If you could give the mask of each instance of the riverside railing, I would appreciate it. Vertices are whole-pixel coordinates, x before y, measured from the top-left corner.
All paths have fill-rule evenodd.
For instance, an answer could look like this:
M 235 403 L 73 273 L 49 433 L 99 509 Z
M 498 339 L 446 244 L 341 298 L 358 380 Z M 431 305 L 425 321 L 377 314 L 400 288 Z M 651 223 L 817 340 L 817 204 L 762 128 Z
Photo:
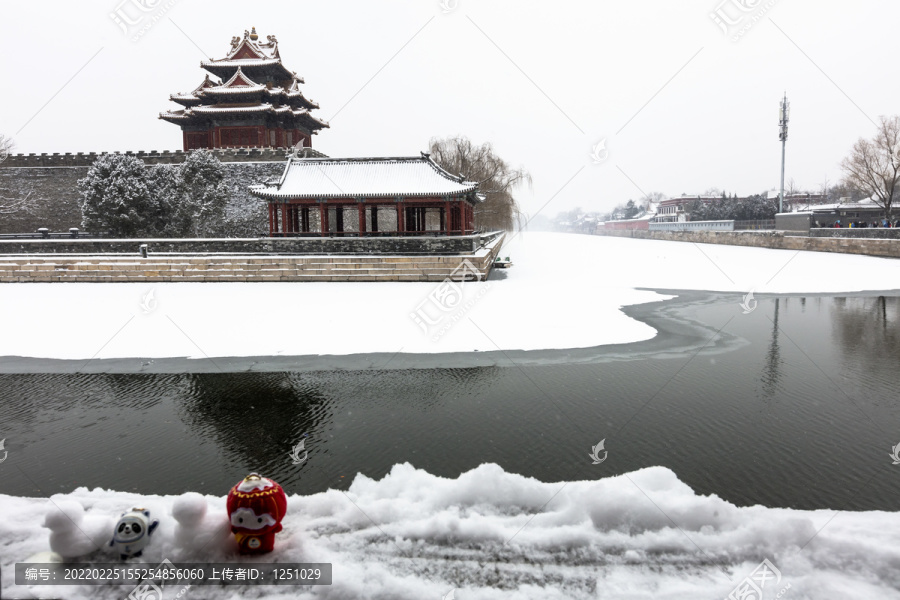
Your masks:
M 649 231 L 734 231 L 735 220 L 718 220 L 716 221 L 697 221 L 675 222 L 661 222 L 657 223 L 651 222 L 649 225 Z
M 734 230 L 775 230 L 775 219 L 764 219 L 762 220 L 734 220 Z

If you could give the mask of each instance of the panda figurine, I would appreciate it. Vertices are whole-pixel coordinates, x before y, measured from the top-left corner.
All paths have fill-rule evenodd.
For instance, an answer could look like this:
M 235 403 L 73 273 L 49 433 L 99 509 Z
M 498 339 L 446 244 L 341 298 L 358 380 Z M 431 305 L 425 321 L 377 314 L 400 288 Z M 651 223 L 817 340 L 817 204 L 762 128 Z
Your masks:
M 144 548 L 149 544 L 150 536 L 159 524 L 158 519 L 150 520 L 150 511 L 143 508 L 132 508 L 130 512 L 124 513 L 117 523 L 113 537 L 109 545 L 116 548 L 123 560 L 128 558 L 141 556 Z

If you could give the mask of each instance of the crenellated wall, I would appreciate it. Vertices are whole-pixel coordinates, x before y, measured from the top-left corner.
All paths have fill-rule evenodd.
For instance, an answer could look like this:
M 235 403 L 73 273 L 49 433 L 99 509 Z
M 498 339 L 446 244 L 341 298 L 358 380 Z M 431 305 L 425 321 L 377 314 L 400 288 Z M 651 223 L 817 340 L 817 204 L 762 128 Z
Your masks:
M 30 196 L 37 206 L 32 214 L 22 212 L 0 215 L 0 233 L 17 233 L 34 232 L 40 227 L 46 227 L 53 231 L 67 231 L 72 227 L 82 228 L 77 181 L 86 176 L 90 166 L 101 153 L 23 154 L 10 155 L 0 163 L 0 196 L 7 198 L 18 198 Z M 241 210 L 261 203 L 249 194 L 247 186 L 281 176 L 288 149 L 251 148 L 247 149 L 218 149 L 210 151 L 224 164 L 227 175 L 227 183 L 232 193 L 229 210 Z M 178 151 L 138 151 L 120 153 L 138 157 L 148 165 L 173 165 L 185 162 L 186 152 Z M 241 231 L 241 235 L 263 235 L 268 231 L 265 211 L 259 210 L 259 231 Z M 325 156 L 308 147 L 305 151 L 313 156 Z
M 102 153 L 91 152 L 87 153 L 75 153 L 9 154 L 5 160 L 0 161 L 0 168 L 31 167 L 89 167 Z M 237 149 L 208 149 L 222 162 L 284 162 L 290 148 L 239 148 Z M 142 159 L 147 165 L 160 164 L 178 164 L 184 162 L 187 153 L 181 150 L 169 151 L 140 151 L 113 152 L 119 154 L 134 156 Z M 324 157 L 325 155 L 311 148 L 303 149 L 309 156 Z

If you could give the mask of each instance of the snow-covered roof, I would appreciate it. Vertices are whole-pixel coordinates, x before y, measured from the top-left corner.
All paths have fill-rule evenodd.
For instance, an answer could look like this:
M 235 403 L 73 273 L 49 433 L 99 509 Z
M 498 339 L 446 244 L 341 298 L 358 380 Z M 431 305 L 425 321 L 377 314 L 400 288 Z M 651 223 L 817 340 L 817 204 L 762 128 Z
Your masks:
M 203 93 L 220 92 L 231 92 L 238 91 L 242 92 L 250 90 L 255 91 L 259 91 L 264 90 L 266 86 L 257 83 L 244 74 L 241 67 L 239 66 L 229 80 L 217 86 L 209 86 L 202 90 Z
M 160 112 L 159 118 L 183 126 L 194 122 L 208 124 L 210 115 L 253 115 L 257 118 L 272 115 L 295 120 L 285 126 L 306 128 L 313 132 L 319 129 L 329 127 L 329 123 L 312 115 L 309 111 L 320 108 L 317 103 L 305 97 L 298 87 L 304 80 L 283 66 L 275 36 L 267 36 L 268 42 L 259 41 L 255 28 L 251 32 L 245 31 L 243 39 L 236 36 L 232 39 L 230 51 L 224 59 L 202 61 L 200 65 L 221 79 L 211 79 L 209 75 L 192 92 L 171 94 L 170 99 L 186 108 L 182 110 Z
M 279 182 L 251 186 L 251 192 L 260 197 L 272 199 L 302 199 L 371 197 L 450 196 L 466 195 L 475 198 L 478 184 L 450 174 L 437 165 L 427 154 L 416 157 L 371 158 L 290 158 Z
M 222 59 L 203 61 L 201 65 L 220 65 L 227 62 L 246 65 L 254 65 L 258 66 L 281 63 L 276 37 L 271 35 L 267 37 L 268 42 L 258 42 L 258 36 L 254 26 L 251 32 L 245 31 L 243 39 L 236 36 L 232 38 L 231 47 L 226 57 Z
M 303 79 L 285 68 L 282 63 L 275 36 L 267 36 L 268 42 L 259 41 L 255 28 L 251 32 L 245 31 L 243 39 L 236 36 L 232 38 L 230 50 L 225 58 L 205 60 L 201 61 L 201 67 L 219 76 L 224 76 L 239 67 L 257 72 L 261 71 L 282 79 L 296 77 L 299 82 L 303 83 Z
M 848 198 L 841 198 L 839 202 L 835 203 L 821 204 L 812 203 L 812 204 L 797 205 L 794 212 L 819 212 L 841 210 L 882 210 L 882 206 L 871 198 L 867 198 L 856 201 L 852 201 Z
M 189 107 L 183 110 L 161 112 L 159 118 L 172 122 L 190 121 L 195 118 L 213 115 L 267 114 L 285 116 L 302 117 L 306 119 L 306 125 L 314 129 L 330 127 L 328 123 L 315 117 L 306 109 L 295 109 L 289 106 L 274 107 L 271 103 L 260 103 L 262 104 L 239 105 L 228 104 L 214 105 L 202 105 Z

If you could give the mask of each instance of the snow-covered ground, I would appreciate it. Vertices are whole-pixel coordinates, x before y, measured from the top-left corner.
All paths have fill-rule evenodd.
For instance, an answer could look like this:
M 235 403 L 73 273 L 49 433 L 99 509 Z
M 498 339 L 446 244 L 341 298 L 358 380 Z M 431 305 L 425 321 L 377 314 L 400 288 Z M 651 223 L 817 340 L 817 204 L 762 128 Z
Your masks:
M 697 496 L 668 469 L 655 467 L 619 476 L 589 481 L 543 483 L 485 464 L 451 481 L 400 463 L 379 482 L 358 474 L 347 493 L 335 490 L 308 496 L 290 495 L 284 531 L 277 536 L 276 549 L 264 561 L 333 563 L 333 585 L 325 587 L 192 587 L 181 597 L 193 599 L 290 598 L 442 600 L 452 589 L 457 600 L 600 598 L 631 599 L 724 599 L 766 559 L 777 571 L 765 582 L 763 599 L 900 599 L 900 513 L 855 513 L 826 510 L 808 512 L 760 507 L 738 508 L 714 496 Z M 134 505 L 145 507 L 162 522 L 140 562 L 250 562 L 231 553 L 232 538 L 209 536 L 226 523 L 224 497 L 160 497 L 80 488 L 69 494 L 40 500 L 1 496 L 2 598 L 125 598 L 131 587 L 13 587 L 13 563 L 49 549 L 49 531 L 41 527 L 46 518 L 78 502 L 88 511 L 79 524 L 88 531 L 91 519 L 114 518 Z M 180 502 L 182 513 L 207 511 L 200 526 L 187 532 L 172 518 L 172 507 Z M 82 561 L 115 562 L 108 550 L 96 550 Z M 165 589 L 169 600 L 180 588 L 176 586 Z
M 147 357 L 300 356 L 375 353 L 428 353 L 579 348 L 652 339 L 654 329 L 623 314 L 620 307 L 668 298 L 642 288 L 731 291 L 743 293 L 805 293 L 900 289 L 900 260 L 838 254 L 547 233 L 526 233 L 511 240 L 500 253 L 511 258 L 516 265 L 486 282 L 464 284 L 461 289 L 430 283 L 301 283 L 7 284 L 0 286 L 0 355 L 68 359 Z
M 277 587 L 237 588 L 191 587 L 181 598 L 478 599 L 622 598 L 725 598 L 766 559 L 779 571 L 779 581 L 767 580 L 763 599 L 900 599 L 900 513 L 786 510 L 761 507 L 738 508 L 715 496 L 698 496 L 667 469 L 658 467 L 606 478 L 600 465 L 596 481 L 540 482 L 485 464 L 450 481 L 402 463 L 380 482 L 358 474 L 349 490 L 290 497 L 284 531 L 268 561 L 334 563 L 333 586 L 298 589 Z M 503 249 L 517 265 L 488 282 L 464 285 L 462 303 L 455 305 L 437 284 L 28 284 L 0 286 L 0 355 L 80 359 L 121 357 L 290 355 L 570 348 L 648 339 L 655 331 L 621 313 L 621 306 L 666 298 L 638 287 L 766 293 L 822 293 L 900 288 L 900 261 L 869 257 L 528 232 Z M 165 497 L 83 488 L 47 499 L 0 496 L 0 562 L 3 598 L 125 598 L 129 587 L 14 587 L 13 564 L 52 547 L 46 522 L 59 527 L 85 509 L 80 525 L 86 533 L 98 526 L 100 542 L 114 519 L 133 506 L 144 506 L 162 522 L 142 560 L 148 563 L 238 561 L 227 538 L 205 543 L 224 519 L 225 497 Z M 180 530 L 171 513 L 195 511 L 202 523 L 196 531 Z M 411 313 L 446 326 L 423 333 Z M 75 530 L 56 538 L 64 546 L 86 542 Z M 83 560 L 106 562 L 115 558 L 98 549 Z

